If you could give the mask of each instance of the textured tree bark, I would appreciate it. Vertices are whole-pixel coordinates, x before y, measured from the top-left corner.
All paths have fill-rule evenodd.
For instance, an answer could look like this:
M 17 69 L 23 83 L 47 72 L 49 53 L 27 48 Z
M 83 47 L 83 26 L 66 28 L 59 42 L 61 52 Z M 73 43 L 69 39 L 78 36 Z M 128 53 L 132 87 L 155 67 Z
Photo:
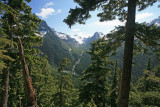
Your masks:
M 135 23 L 136 7 L 136 0 L 128 0 L 128 12 L 127 17 L 126 30 L 125 45 L 123 61 L 123 66 L 122 79 L 121 83 L 120 87 L 121 85 L 119 92 L 120 90 L 119 95 L 120 95 L 118 101 L 118 107 L 128 107 L 129 95 L 130 88 L 131 74 L 132 65 L 133 51 L 134 41 L 135 27 Z
M 8 68 L 4 71 L 3 72 L 3 76 L 2 85 L 3 83 L 2 88 L 2 93 L 1 100 L 0 107 L 7 107 L 8 97 L 9 81 L 9 69 Z
M 21 61 L 23 69 L 24 82 L 25 88 L 25 93 L 27 100 L 27 106 L 30 107 L 38 107 L 36 103 L 36 96 L 32 83 L 31 77 L 29 75 L 29 71 L 27 66 L 25 60 L 24 52 L 22 43 L 20 38 L 18 36 L 18 46 L 20 54 Z

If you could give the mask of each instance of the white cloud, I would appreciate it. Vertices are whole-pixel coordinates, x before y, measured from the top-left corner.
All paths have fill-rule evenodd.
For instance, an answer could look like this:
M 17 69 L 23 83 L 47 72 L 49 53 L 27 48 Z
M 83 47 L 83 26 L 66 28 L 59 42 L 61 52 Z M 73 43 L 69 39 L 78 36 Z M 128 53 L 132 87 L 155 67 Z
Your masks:
M 58 11 L 57 9 L 57 13 L 61 13 L 63 11 L 59 9 Z
M 139 21 L 140 20 L 148 17 L 153 16 L 153 13 L 140 13 L 142 14 L 137 14 L 136 17 L 136 21 Z
M 46 3 L 45 7 L 48 7 L 54 5 L 54 3 L 52 2 L 48 2 L 50 3 Z
M 40 13 L 36 13 L 37 16 L 41 16 L 43 18 L 47 18 L 47 16 L 51 15 L 56 11 L 52 8 L 42 8 Z
M 124 25 L 124 23 L 123 23 L 118 20 L 112 20 L 114 21 L 110 21 L 102 22 L 96 21 L 90 24 L 90 25 L 98 27 L 109 27 L 113 26 Z
M 74 32 L 80 31 L 80 29 L 72 29 L 73 33 Z

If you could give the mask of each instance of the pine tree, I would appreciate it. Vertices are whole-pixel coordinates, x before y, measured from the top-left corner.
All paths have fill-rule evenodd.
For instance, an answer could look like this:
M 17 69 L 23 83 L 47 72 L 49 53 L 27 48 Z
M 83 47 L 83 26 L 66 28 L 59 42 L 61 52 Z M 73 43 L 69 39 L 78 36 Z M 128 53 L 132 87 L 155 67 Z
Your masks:
M 117 62 L 117 60 L 115 64 L 113 79 L 112 82 L 111 91 L 110 100 L 111 104 L 110 102 L 111 106 L 112 107 L 117 107 L 117 100 L 116 102 L 117 98 L 117 93 L 118 81 L 117 70 L 118 72 Z
M 6 32 L 5 34 L 5 29 L 4 29 L 0 26 L 0 72 L 5 66 L 6 68 L 4 61 L 2 60 L 8 60 L 12 61 L 13 59 L 7 55 L 3 54 L 5 53 L 12 47 L 14 43 L 10 40 L 6 38 L 7 36 Z M 7 12 L 13 15 L 14 17 L 17 13 L 17 12 L 9 6 L 5 4 L 1 1 L 0 2 L 0 15 L 3 15 L 5 11 L 6 12 Z M 0 24 L 1 26 L 3 22 L 3 21 L 4 20 L 0 19 Z M 9 49 L 5 49 L 6 45 L 8 48 Z
M 1 87 L 2 87 L 0 99 L 1 99 L 0 104 L 1 106 L 6 107 L 7 107 L 8 99 L 9 82 L 9 75 L 10 63 L 8 62 L 13 61 L 13 57 L 12 59 L 9 55 L 6 55 L 6 54 L 11 47 L 12 47 L 13 43 L 13 42 L 4 37 L 6 37 L 7 36 L 5 32 L 5 29 L 4 29 L 0 26 L 0 73 L 1 71 L 3 72 L 2 75 L 2 82 L 1 80 L 2 86 L 0 86 Z M 0 1 L 0 15 L 3 15 L 3 12 L 7 12 L 13 15 L 14 15 L 17 13 L 13 10 L 15 9 L 13 9 Z M 0 25 L 3 23 L 3 20 L 0 19 Z
M 104 38 L 99 40 L 91 44 L 91 47 L 90 52 L 88 52 L 91 57 L 92 62 L 90 66 L 83 72 L 83 77 L 81 79 L 82 83 L 80 89 L 80 94 L 79 96 L 80 102 L 83 102 L 85 106 L 86 105 L 93 100 L 95 103 L 97 107 L 105 107 L 107 103 L 106 103 L 108 99 L 107 98 L 108 90 L 109 87 L 108 80 L 109 82 L 108 78 L 110 74 L 111 70 L 108 66 L 113 63 L 108 59 L 108 58 L 106 54 L 107 49 L 106 48 L 106 42 Z
M 69 59 L 68 58 L 64 58 L 61 62 L 60 64 L 60 68 L 58 70 L 59 76 L 57 77 L 58 83 L 58 92 L 54 95 L 54 99 L 53 100 L 55 105 L 61 107 L 67 107 L 71 106 L 72 102 L 73 98 L 74 100 L 73 94 L 75 94 L 74 91 L 75 91 L 74 89 L 74 85 L 72 84 L 71 75 L 69 74 L 64 74 L 65 69 L 69 68 L 71 65 L 71 63 Z
M 120 107 L 127 107 L 128 105 L 129 94 L 131 77 L 132 62 L 133 52 L 134 40 L 134 36 L 136 29 L 135 23 L 136 7 L 137 6 L 139 11 L 143 10 L 149 6 L 154 4 L 154 3 L 158 1 L 159 0 L 149 1 L 144 1 L 130 0 L 126 1 L 122 0 L 119 1 L 115 0 L 108 0 L 110 1 L 102 0 L 75 0 L 75 2 L 79 4 L 79 7 L 77 7 L 74 9 L 70 9 L 68 17 L 63 21 L 69 25 L 69 28 L 77 22 L 81 24 L 85 24 L 85 21 L 89 18 L 91 17 L 90 13 L 88 12 L 93 11 L 98 8 L 102 8 L 103 12 L 98 14 L 99 18 L 100 16 L 100 21 L 105 21 L 112 20 L 116 18 L 116 16 L 118 16 L 120 20 L 125 21 L 123 20 L 127 20 L 126 22 L 125 41 L 124 57 L 123 64 L 122 81 L 120 86 L 121 86 L 119 94 L 118 105 Z M 127 10 L 126 11 L 126 6 L 129 9 Z
M 32 84 L 31 79 L 29 75 L 29 73 L 25 60 L 24 52 L 23 47 L 23 43 L 22 45 L 21 39 L 29 43 L 25 46 L 24 47 L 29 50 L 28 51 L 33 49 L 31 47 L 41 41 L 41 39 L 37 37 L 35 33 L 37 33 L 36 29 L 38 28 L 37 24 L 41 21 L 35 16 L 31 14 L 31 9 L 23 0 L 15 1 L 9 0 L 4 2 L 12 8 L 15 9 L 16 13 L 17 11 L 18 13 L 16 16 L 16 18 L 11 14 L 7 12 L 2 16 L 3 23 L 2 24 L 2 28 L 6 30 L 6 32 L 5 32 L 8 36 L 9 40 L 10 39 L 14 38 L 14 42 L 15 40 L 17 42 L 19 47 L 20 57 L 22 61 L 21 63 L 24 69 L 24 73 L 25 86 L 27 101 L 28 104 L 26 105 L 31 106 L 36 105 L 36 98 L 34 90 Z M 28 0 L 27 2 L 29 2 Z
M 160 83 L 160 77 L 157 75 L 158 69 L 151 69 L 150 59 L 149 58 L 148 63 L 146 69 L 146 71 L 145 69 L 141 78 L 140 77 L 137 83 L 137 88 L 141 97 L 142 101 L 142 105 L 155 106 L 160 106 L 160 93 L 159 95 L 160 91 L 160 86 L 159 81 Z M 150 68 L 150 70 L 147 69 Z
M 37 103 L 40 107 L 41 106 L 47 107 L 54 106 L 53 100 L 53 96 L 56 92 L 58 87 L 56 84 L 56 82 L 55 78 L 52 73 L 53 72 L 55 71 L 52 71 L 51 73 L 51 68 L 49 64 L 46 56 L 43 57 L 41 56 L 36 55 L 36 56 L 31 55 L 31 56 L 26 57 L 31 60 L 27 62 L 29 66 L 28 66 L 30 70 L 30 76 L 32 77 L 33 85 L 34 86 L 37 98 Z
M 30 75 L 32 79 L 33 87 L 34 87 L 37 98 L 37 103 L 39 106 L 43 106 L 47 107 L 54 106 L 53 100 L 53 96 L 56 92 L 58 87 L 55 83 L 56 83 L 55 77 L 53 77 L 53 75 L 51 71 L 51 69 L 46 58 L 46 55 L 45 57 L 41 57 L 44 55 L 42 53 L 38 53 L 37 56 L 34 52 L 35 55 L 28 53 L 24 54 L 27 56 L 26 59 L 27 64 L 29 69 L 30 69 Z M 27 106 L 26 98 L 25 96 L 24 85 L 23 72 L 21 66 L 21 62 L 19 59 L 19 55 L 15 53 L 14 54 L 14 59 L 16 59 L 11 65 L 10 71 L 15 71 L 10 73 L 10 82 L 9 84 L 10 88 L 9 93 L 9 97 L 8 106 L 11 107 L 16 107 L 20 105 L 23 106 Z
M 41 106 L 54 106 L 52 99 L 53 99 L 53 95 L 56 91 L 56 87 L 54 77 L 52 76 L 48 62 L 43 56 L 44 56 L 39 50 L 35 49 L 35 45 L 37 47 L 42 40 L 42 39 L 36 36 L 37 32 L 38 25 L 40 21 L 36 16 L 31 14 L 31 8 L 22 0 L 16 1 L 8 0 L 4 2 L 3 3 L 1 8 L 7 11 L 8 12 L 3 13 L 2 19 L 0 19 L 2 23 L 1 25 L 2 25 L 1 29 L 3 29 L 3 32 L 0 32 L 1 34 L 5 34 L 5 38 L 3 40 L 9 40 L 6 42 L 10 42 L 10 40 L 14 40 L 17 44 L 18 42 L 19 50 L 18 52 L 17 46 L 13 46 L 11 50 L 12 51 L 6 51 L 6 53 L 9 54 L 8 60 L 12 56 L 15 60 L 12 62 L 10 68 L 7 64 L 6 66 L 8 66 L 11 74 L 11 81 L 9 84 L 10 89 L 9 94 L 10 95 L 8 104 L 12 107 L 19 106 L 25 106 L 34 105 L 37 103 Z M 33 85 L 35 87 L 35 91 L 32 87 L 28 88 L 23 83 L 24 77 L 23 79 L 24 70 L 22 70 L 21 66 L 23 66 L 27 72 L 28 78 L 32 77 L 32 81 Z M 32 89 L 32 93 L 27 93 L 28 89 Z M 11 14 L 10 10 L 11 8 L 15 9 Z M 7 58 L 6 54 L 3 59 L 7 59 Z M 24 86 L 26 91 L 24 93 Z M 23 13 L 18 13 L 21 11 Z M 12 14 L 15 12 L 17 14 Z M 32 94 L 34 96 L 29 96 Z M 31 84 L 31 78 L 29 81 L 30 81 Z M 27 103 L 26 100 L 26 96 L 27 98 Z M 35 98 L 36 96 L 37 94 L 37 98 Z M 19 54 L 20 51 L 20 56 Z M 33 103 L 35 104 L 30 104 Z
M 7 50 L 11 48 L 13 44 L 13 42 L 7 39 L 0 37 L 0 71 L 4 68 L 6 68 L 6 63 L 5 62 L 6 60 L 10 61 L 14 61 L 12 60 L 14 59 L 9 56 L 4 54 L 8 52 L 9 51 Z M 5 49 L 3 49 L 7 46 L 8 46 L 8 49 Z

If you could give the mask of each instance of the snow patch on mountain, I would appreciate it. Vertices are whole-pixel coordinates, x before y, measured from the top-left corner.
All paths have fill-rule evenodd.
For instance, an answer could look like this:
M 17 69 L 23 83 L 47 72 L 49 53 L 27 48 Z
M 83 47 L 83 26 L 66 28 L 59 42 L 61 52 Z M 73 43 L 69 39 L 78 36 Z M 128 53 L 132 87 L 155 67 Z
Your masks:
M 57 36 L 61 39 L 69 40 L 68 39 L 67 35 L 68 37 L 68 35 L 64 33 L 58 32 L 56 31 L 52 28 L 51 30 L 53 31 L 56 36 Z
M 83 40 L 87 38 L 86 37 L 90 36 L 88 35 L 84 35 L 86 34 L 79 33 L 75 35 L 72 34 L 70 35 L 63 33 L 55 31 L 52 27 L 52 30 L 56 36 L 57 36 L 61 39 L 62 39 L 68 40 L 70 38 L 75 40 L 79 43 L 77 44 L 81 44 L 85 41 Z
M 84 42 L 84 38 L 78 35 L 70 35 L 70 37 L 75 39 L 79 44 L 82 44 Z
M 55 32 L 55 33 L 59 38 L 67 40 L 68 39 L 66 34 L 61 33 L 59 32 Z
M 42 36 L 42 37 L 47 34 L 47 31 L 40 31 L 40 32 Z
M 71 34 L 73 35 L 70 35 L 70 37 L 75 39 L 79 44 L 83 44 L 85 40 L 86 39 L 92 36 L 85 33 L 80 32 L 75 35 Z
M 95 38 L 95 40 L 99 39 L 105 36 L 104 35 L 104 34 L 100 32 L 95 32 L 93 36 L 87 34 L 81 33 L 81 32 L 75 35 L 73 34 L 70 35 L 63 33 L 55 31 L 52 27 L 52 30 L 56 36 L 58 36 L 60 39 L 67 40 L 70 38 L 71 39 L 73 39 L 79 43 L 77 44 L 83 44 L 84 43 L 86 39 L 91 38 Z
M 44 37 L 47 33 L 47 31 L 40 31 L 40 34 L 36 33 L 35 34 L 39 37 Z
M 149 24 L 149 25 L 153 25 L 160 26 L 160 16 L 156 19 L 152 20 Z
M 72 48 L 69 48 L 69 52 L 72 51 Z

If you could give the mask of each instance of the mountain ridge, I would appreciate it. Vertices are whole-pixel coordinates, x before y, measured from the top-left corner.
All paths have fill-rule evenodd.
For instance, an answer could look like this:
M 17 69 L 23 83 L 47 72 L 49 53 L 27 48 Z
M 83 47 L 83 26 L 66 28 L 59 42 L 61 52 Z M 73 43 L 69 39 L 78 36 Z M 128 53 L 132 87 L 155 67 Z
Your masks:
M 159 27 L 160 27 L 160 15 L 158 18 L 154 19 L 150 22 L 149 23 L 148 25 L 155 25 Z
M 75 69 L 76 73 L 82 74 L 81 73 L 82 71 L 90 65 L 91 60 L 89 55 L 84 52 L 87 51 L 88 51 L 90 47 L 90 43 L 103 37 L 104 35 L 103 33 L 99 32 L 95 32 L 93 35 L 93 36 L 87 38 L 83 38 L 84 40 L 82 44 L 80 44 L 75 40 L 77 39 L 72 38 L 71 35 L 66 34 L 64 33 L 58 32 L 48 26 L 47 23 L 42 21 L 42 23 L 40 26 L 40 30 L 38 30 L 46 36 L 43 36 L 44 40 L 44 42 L 42 46 L 42 52 L 46 54 L 48 57 L 49 62 L 52 64 L 58 65 L 61 59 L 66 58 L 72 59 L 71 60 L 74 65 L 81 57 L 81 59 L 78 65 L 76 65 Z M 118 55 L 113 58 L 118 59 L 121 61 L 123 60 L 123 47 L 122 47 L 118 50 L 117 54 Z M 160 23 L 160 16 L 159 18 L 153 20 L 148 24 L 152 25 L 153 24 L 158 26 Z M 136 60 L 140 60 L 143 59 L 143 61 L 141 62 L 147 61 L 148 56 L 144 56 L 144 58 L 140 55 L 136 57 Z M 142 69 L 146 66 L 143 64 L 138 66 Z M 133 75 L 135 76 L 140 75 L 140 71 L 139 73 Z M 82 52 L 83 51 L 84 51 L 83 56 L 80 56 Z M 133 67 L 133 70 L 138 69 Z M 122 67 L 122 65 L 119 66 Z M 74 36 L 76 36 L 75 34 Z M 137 77 L 136 78 L 137 80 Z
M 53 32 L 55 36 L 56 36 L 62 40 L 69 43 L 69 42 L 74 45 L 78 45 L 77 46 L 79 45 L 86 44 L 87 40 L 88 42 L 90 38 L 91 39 L 93 39 L 89 41 L 95 40 L 96 40 L 103 37 L 105 35 L 101 32 L 95 32 L 92 36 L 88 37 L 79 37 L 81 36 L 74 34 L 76 35 L 71 35 L 64 33 L 56 31 L 54 28 L 49 27 L 45 21 L 43 19 L 40 26 L 39 25 L 39 30 L 41 34 L 42 35 L 38 35 L 38 36 L 43 37 L 48 33 L 46 32 Z

